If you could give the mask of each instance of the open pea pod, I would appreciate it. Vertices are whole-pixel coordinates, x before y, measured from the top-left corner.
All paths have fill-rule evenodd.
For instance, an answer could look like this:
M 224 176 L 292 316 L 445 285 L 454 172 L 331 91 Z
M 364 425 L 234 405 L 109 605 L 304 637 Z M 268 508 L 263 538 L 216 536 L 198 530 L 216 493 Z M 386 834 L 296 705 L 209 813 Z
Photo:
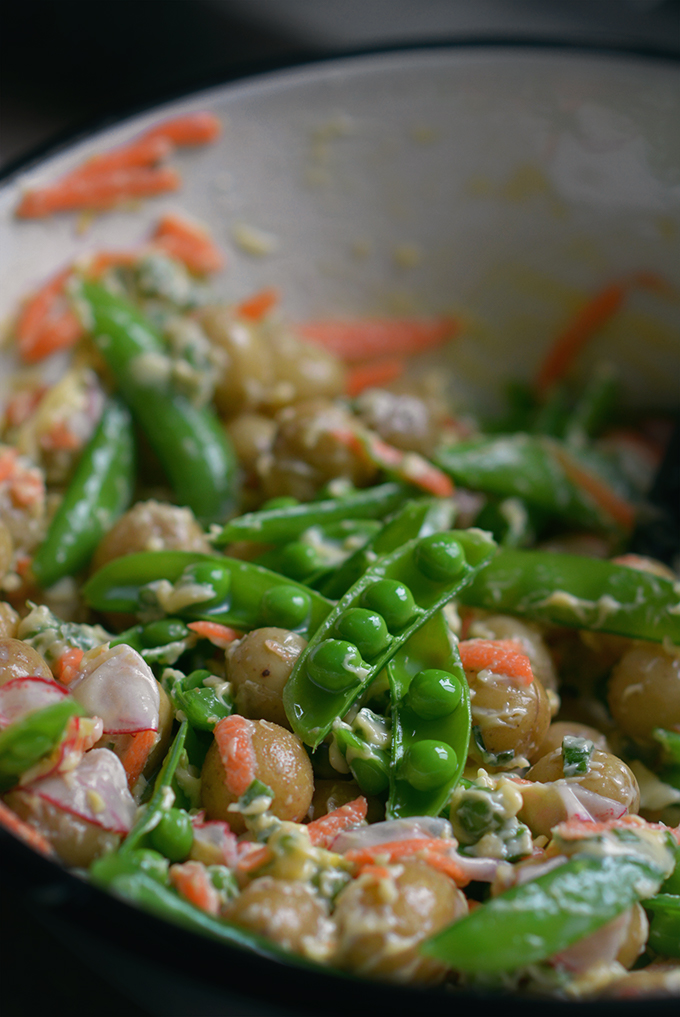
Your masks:
M 368 519 L 381 518 L 399 506 L 408 495 L 409 489 L 403 485 L 390 482 L 353 493 L 347 497 L 327 499 L 289 506 L 271 508 L 245 514 L 229 521 L 212 541 L 217 547 L 243 539 L 263 543 L 285 543 L 294 539 L 312 526 L 322 526 L 351 519 Z
M 332 608 L 332 604 L 318 592 L 262 567 L 229 557 L 174 550 L 144 552 L 121 557 L 103 566 L 83 587 L 83 596 L 89 605 L 98 611 L 134 613 L 151 609 L 164 613 L 159 600 L 159 584 L 180 584 L 187 597 L 182 605 L 182 595 L 167 612 L 188 621 L 211 621 L 245 630 L 270 625 L 298 631 L 304 636 L 316 630 Z
M 68 722 L 72 717 L 85 715 L 85 711 L 75 699 L 68 698 L 35 711 L 17 720 L 0 732 L 0 793 L 8 790 L 18 783 L 23 774 L 50 754 L 60 743 L 65 734 Z
M 339 599 L 356 582 L 378 557 L 393 552 L 410 540 L 450 529 L 455 516 L 455 506 L 452 500 L 437 498 L 419 498 L 407 502 L 386 521 L 378 533 L 329 576 L 316 586 L 323 594 L 331 599 Z
M 421 953 L 444 962 L 457 971 L 473 974 L 509 972 L 546 959 L 593 932 L 641 899 L 653 895 L 663 879 L 663 872 L 647 860 L 631 855 L 594 857 L 580 854 L 538 878 L 512 888 L 489 900 L 465 917 L 424 942 L 420 947 Z
M 471 714 L 469 690 L 455 640 L 442 613 L 438 610 L 398 651 L 387 665 L 392 701 L 392 728 L 390 790 L 386 810 L 386 819 L 417 815 L 438 815 L 446 804 L 462 773 L 466 760 L 471 728 Z
M 430 617 L 457 594 L 496 552 L 496 545 L 487 533 L 474 529 L 433 534 L 415 539 L 375 562 L 348 591 L 326 618 L 298 659 L 284 690 L 284 706 L 293 730 L 307 744 L 315 749 L 328 733 L 336 718 L 343 717 L 391 658 Z
M 607 561 L 580 556 L 529 550 L 503 549 L 473 580 L 461 594 L 461 600 L 469 605 L 493 611 L 520 615 L 542 622 L 615 634 L 627 637 L 662 642 L 665 638 L 676 644 L 680 643 L 680 587 L 671 580 Z

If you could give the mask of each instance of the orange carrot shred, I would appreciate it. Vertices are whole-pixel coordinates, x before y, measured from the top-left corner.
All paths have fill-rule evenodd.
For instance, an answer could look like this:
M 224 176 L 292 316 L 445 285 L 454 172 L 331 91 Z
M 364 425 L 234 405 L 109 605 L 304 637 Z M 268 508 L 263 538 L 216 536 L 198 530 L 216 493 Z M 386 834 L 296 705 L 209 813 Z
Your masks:
M 15 328 L 15 332 L 20 356 L 25 362 L 35 363 L 51 353 L 74 345 L 84 332 L 82 325 L 73 311 L 65 302 L 65 285 L 71 274 L 70 266 L 58 273 L 37 290 L 25 303 L 19 315 Z
M 218 892 L 212 884 L 210 877 L 204 866 L 199 861 L 189 861 L 179 864 L 172 864 L 168 871 L 170 880 L 182 896 L 197 908 L 211 915 L 218 915 L 220 908 L 220 900 Z
M 473 639 L 458 643 L 463 668 L 472 671 L 489 670 L 518 680 L 521 684 L 528 685 L 534 680 L 530 660 L 519 641 L 509 639 L 497 640 Z
M 141 775 L 149 755 L 158 737 L 157 731 L 151 730 L 143 730 L 132 735 L 131 742 L 126 750 L 122 755 L 121 760 L 127 775 L 128 785 L 131 791 Z
M 225 772 L 225 783 L 229 792 L 236 797 L 242 796 L 256 777 L 256 759 L 252 741 L 252 722 L 239 715 L 235 714 L 220 720 L 214 729 L 214 736 Z
M 367 801 L 362 795 L 354 800 L 309 823 L 306 828 L 309 834 L 312 844 L 316 846 L 328 847 L 339 833 L 362 822 L 366 818 L 367 810 Z
M 54 854 L 51 844 L 39 831 L 16 815 L 4 802 L 0 801 L 0 825 L 6 829 L 41 854 L 48 857 Z
M 100 154 L 94 155 L 72 171 L 61 178 L 61 183 L 98 175 L 122 169 L 153 166 L 162 161 L 172 152 L 174 146 L 170 140 L 162 136 L 144 136 L 129 143 Z
M 203 275 L 220 270 L 224 265 L 225 260 L 223 254 L 216 245 L 205 228 L 176 214 L 166 214 L 160 221 L 151 239 L 153 246 L 160 249 L 165 253 L 183 262 L 194 273 Z
M 394 357 L 374 360 L 354 366 L 347 376 L 345 389 L 348 396 L 355 397 L 367 388 L 384 386 L 404 374 L 407 365 L 403 358 Z
M 466 886 L 472 879 L 453 858 L 444 854 L 435 852 L 427 849 L 423 854 L 424 860 L 433 868 L 450 877 L 459 887 Z
M 221 123 L 218 117 L 208 111 L 198 111 L 173 118 L 163 122 L 151 128 L 142 137 L 147 139 L 160 137 L 169 141 L 176 146 L 190 146 L 207 144 L 215 141 L 221 135 Z
M 187 627 L 196 633 L 199 637 L 207 639 L 216 646 L 221 648 L 225 648 L 232 642 L 240 637 L 240 633 L 234 629 L 216 622 L 205 621 L 189 622 Z
M 83 650 L 75 646 L 64 651 L 58 659 L 53 668 L 54 674 L 58 681 L 65 685 L 70 684 L 76 676 L 78 670 L 84 654 Z
M 40 218 L 64 211 L 83 210 L 99 211 L 109 209 L 122 202 L 177 190 L 182 182 L 179 174 L 173 169 L 166 167 L 137 166 L 96 173 L 71 175 L 49 186 L 26 191 L 15 214 L 23 218 Z
M 140 252 L 120 250 L 121 251 L 100 251 L 91 256 L 86 265 L 85 269 L 85 273 L 88 277 L 96 279 L 102 276 L 108 269 L 118 267 L 128 267 L 133 265 L 139 260 Z
M 419 353 L 439 346 L 455 336 L 459 330 L 459 324 L 452 318 L 443 317 L 431 319 L 374 319 L 352 320 L 321 320 L 304 322 L 296 326 L 297 333 L 305 340 L 321 346 L 348 362 L 361 362 L 387 355 L 395 356 Z
M 599 508 L 607 514 L 617 524 L 625 530 L 632 530 L 635 522 L 635 507 L 623 498 L 608 485 L 602 478 L 585 467 L 572 456 L 566 448 L 555 443 L 551 443 L 551 447 L 556 457 L 569 479 L 589 495 Z
M 372 870 L 375 865 L 385 859 L 392 863 L 411 856 L 420 858 L 433 867 L 453 878 L 459 886 L 466 885 L 471 879 L 449 853 L 453 842 L 442 839 L 418 837 L 388 842 L 361 849 L 352 849 L 346 852 L 344 856 L 347 860 L 354 863 L 362 872 Z
M 640 272 L 606 286 L 591 298 L 576 314 L 574 318 L 558 336 L 550 348 L 539 369 L 536 379 L 536 387 L 539 393 L 543 395 L 558 381 L 566 375 L 582 350 L 598 330 L 604 326 L 621 308 L 629 292 L 636 288 L 645 288 L 666 295 L 672 292 L 670 287 L 662 278 L 652 273 Z
M 240 856 L 236 866 L 239 872 L 244 873 L 249 873 L 258 869 L 273 860 L 274 856 L 272 850 L 265 844 L 255 846 Z
M 332 428 L 329 433 L 337 440 L 366 462 L 386 471 L 399 479 L 439 497 L 450 497 L 454 491 L 454 486 L 449 477 L 422 456 L 414 452 L 406 453 L 385 442 L 372 432 L 362 429 L 339 428 Z
M 268 287 L 259 291 L 237 304 L 235 311 L 237 316 L 254 322 L 262 320 L 280 301 L 280 291 L 274 287 Z

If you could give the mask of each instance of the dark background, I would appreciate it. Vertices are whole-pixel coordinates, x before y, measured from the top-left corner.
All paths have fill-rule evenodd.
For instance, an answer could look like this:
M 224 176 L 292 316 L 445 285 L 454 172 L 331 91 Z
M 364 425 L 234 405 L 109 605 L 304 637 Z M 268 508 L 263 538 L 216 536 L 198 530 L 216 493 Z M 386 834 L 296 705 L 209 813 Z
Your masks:
M 202 86 L 291 63 L 379 47 L 462 40 L 546 40 L 581 43 L 680 56 L 680 3 L 676 0 L 17 0 L 4 2 L 0 9 L 0 168 L 9 169 L 28 154 L 86 126 Z M 140 1015 L 150 1013 L 95 974 L 73 952 L 74 945 L 42 927 L 24 908 L 22 898 L 8 890 L 2 902 L 3 973 L 1 1010 L 9 1017 L 40 1015 Z

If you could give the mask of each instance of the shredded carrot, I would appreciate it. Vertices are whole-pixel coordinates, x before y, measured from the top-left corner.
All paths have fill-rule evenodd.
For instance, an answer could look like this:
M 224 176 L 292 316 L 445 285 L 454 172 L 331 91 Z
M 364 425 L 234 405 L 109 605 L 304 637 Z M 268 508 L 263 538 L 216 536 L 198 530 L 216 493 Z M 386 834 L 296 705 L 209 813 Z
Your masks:
M 274 287 L 267 287 L 257 292 L 236 305 L 235 312 L 237 316 L 255 322 L 262 320 L 280 301 L 280 291 Z
M 346 852 L 344 857 L 363 871 L 386 859 L 393 863 L 408 857 L 418 857 L 433 867 L 453 878 L 459 886 L 466 885 L 471 879 L 449 853 L 453 842 L 441 839 L 421 837 L 416 837 L 397 841 L 385 842 L 368 848 L 352 849 Z
M 463 668 L 470 671 L 489 670 L 518 680 L 520 684 L 529 685 L 534 680 L 530 660 L 520 643 L 511 639 L 496 640 L 472 639 L 458 643 Z
M 63 652 L 56 662 L 53 668 L 53 672 L 58 681 L 65 685 L 70 684 L 75 678 L 84 655 L 84 651 L 76 647 L 67 649 Z
M 6 447 L 0 451 L 0 483 L 10 479 L 13 475 L 17 467 L 17 455 L 15 449 L 10 447 Z
M 555 443 L 550 443 L 555 456 L 564 470 L 568 478 L 589 495 L 598 507 L 617 524 L 625 530 L 632 530 L 635 522 L 635 507 L 619 495 L 601 478 L 578 462 L 566 448 Z
M 246 874 L 254 871 L 262 867 L 274 859 L 273 851 L 265 844 L 254 846 L 240 855 L 236 868 L 240 872 Z
M 229 792 L 237 798 L 244 794 L 256 776 L 256 758 L 252 742 L 252 733 L 253 723 L 239 715 L 234 714 L 220 720 L 214 729 L 214 736 L 225 772 L 225 783 Z
M 345 389 L 348 396 L 354 397 L 366 389 L 373 387 L 379 387 L 388 384 L 404 374 L 407 365 L 403 358 L 393 357 L 369 361 L 355 366 L 349 371 L 346 382 Z
M 15 572 L 23 579 L 28 578 L 30 566 L 31 566 L 32 560 L 31 556 L 24 554 L 16 556 L 15 563 Z
M 48 388 L 46 385 L 39 385 L 35 387 L 17 392 L 8 402 L 5 409 L 5 419 L 8 426 L 13 427 L 18 427 L 30 418 L 34 413 Z
M 121 251 L 101 251 L 96 253 L 90 257 L 86 265 L 85 270 L 87 276 L 96 279 L 102 276 L 108 269 L 116 267 L 128 267 L 133 265 L 140 259 L 140 252 L 120 250 Z
M 25 302 L 17 320 L 15 331 L 20 356 L 26 362 L 33 363 L 58 350 L 68 348 L 76 343 L 84 331 L 80 321 L 66 301 L 65 290 L 66 283 L 72 273 L 70 267 L 63 270 L 50 279 Z
M 210 877 L 206 869 L 199 861 L 189 861 L 181 864 L 174 864 L 170 866 L 168 873 L 171 882 L 182 896 L 197 908 L 211 915 L 218 915 L 220 908 L 220 900 L 218 892 L 212 884 Z
M 202 275 L 220 270 L 224 265 L 224 256 L 214 242 L 205 228 L 176 214 L 166 214 L 160 221 L 151 239 L 152 245 L 184 263 L 192 272 Z
M 15 214 L 23 218 L 40 218 L 64 211 L 83 210 L 99 211 L 109 209 L 116 205 L 136 198 L 147 197 L 177 190 L 182 182 L 176 170 L 167 167 L 136 166 L 86 175 L 71 175 L 49 186 L 26 191 Z
M 366 818 L 367 810 L 367 801 L 362 795 L 354 800 L 309 823 L 306 828 L 309 834 L 312 844 L 316 846 L 329 847 L 337 835 L 344 830 L 358 825 Z
M 671 286 L 654 273 L 639 272 L 604 287 L 583 306 L 551 346 L 539 369 L 536 379 L 536 389 L 544 396 L 548 390 L 568 373 L 581 351 L 593 337 L 620 309 L 630 291 L 636 288 L 646 288 L 665 295 L 672 293 Z
M 151 730 L 143 730 L 133 734 L 129 745 L 122 755 L 121 760 L 127 775 L 128 785 L 131 791 L 141 775 L 150 753 L 158 737 L 157 731 Z
M 51 844 L 39 831 L 17 816 L 5 803 L 0 800 L 0 825 L 16 836 L 38 852 L 48 857 L 54 854 Z
M 129 143 L 100 154 L 94 155 L 70 173 L 61 178 L 61 183 L 100 175 L 123 169 L 153 166 L 162 161 L 172 152 L 174 146 L 170 140 L 160 135 L 154 136 L 146 135 Z
M 437 870 L 450 877 L 459 887 L 466 886 L 471 880 L 471 878 L 454 859 L 447 855 L 427 849 L 422 856 L 429 866 Z
M 198 111 L 173 118 L 158 124 L 144 133 L 143 138 L 147 140 L 160 137 L 179 147 L 208 144 L 215 141 L 221 135 L 221 123 L 218 117 L 208 111 Z
M 74 450 L 80 448 L 82 444 L 82 440 L 70 429 L 67 422 L 62 420 L 55 422 L 48 432 L 43 435 L 40 440 L 41 446 L 46 449 L 65 450 Z
M 401 480 L 439 497 L 450 497 L 454 491 L 454 485 L 448 476 L 423 457 L 414 452 L 404 452 L 390 445 L 371 432 L 363 429 L 333 428 L 329 432 L 333 437 L 366 462 L 374 465 Z
M 207 639 L 214 645 L 220 648 L 225 648 L 236 639 L 240 638 L 241 633 L 234 629 L 216 622 L 205 621 L 189 622 L 187 627 L 196 633 L 199 637 Z
M 362 867 L 360 873 L 361 876 L 368 876 L 373 880 L 377 882 L 390 878 L 392 874 L 388 867 L 374 864 L 369 864 Z
M 459 332 L 459 325 L 453 318 L 444 317 L 431 319 L 375 319 L 353 320 L 321 320 L 304 322 L 296 326 L 297 333 L 305 340 L 321 346 L 350 363 L 375 359 L 384 356 L 397 356 L 418 353 L 440 346 Z

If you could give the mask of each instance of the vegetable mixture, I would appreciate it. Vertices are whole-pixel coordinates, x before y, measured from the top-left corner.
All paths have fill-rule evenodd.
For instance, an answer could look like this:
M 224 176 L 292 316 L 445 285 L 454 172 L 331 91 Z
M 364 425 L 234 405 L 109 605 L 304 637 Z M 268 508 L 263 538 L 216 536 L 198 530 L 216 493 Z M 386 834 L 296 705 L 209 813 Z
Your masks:
M 414 372 L 409 358 L 450 341 L 459 326 L 449 319 L 287 322 L 272 288 L 227 305 L 214 302 L 207 279 L 224 261 L 204 228 L 177 215 L 167 215 L 149 240 L 130 252 L 99 252 L 61 271 L 21 305 L 8 337 L 24 364 L 10 381 L 0 436 L 0 820 L 15 836 L 133 904 L 218 940 L 396 982 L 547 993 L 570 998 L 680 994 L 680 585 L 670 565 L 626 552 L 671 429 L 661 413 L 623 417 L 611 369 L 596 371 L 582 392 L 569 386 L 570 370 L 583 345 L 637 285 L 663 291 L 662 281 L 643 273 L 607 286 L 551 344 L 533 386 L 514 386 L 492 421 L 450 404 L 442 379 Z M 209 143 L 219 128 L 207 114 L 164 124 L 121 149 L 94 158 L 59 183 L 24 196 L 17 213 L 25 218 L 79 208 L 102 209 L 135 195 L 179 185 L 172 170 L 157 165 L 177 144 Z M 57 383 L 45 383 L 42 366 L 70 348 L 70 361 Z M 140 169 L 155 181 L 143 192 Z

